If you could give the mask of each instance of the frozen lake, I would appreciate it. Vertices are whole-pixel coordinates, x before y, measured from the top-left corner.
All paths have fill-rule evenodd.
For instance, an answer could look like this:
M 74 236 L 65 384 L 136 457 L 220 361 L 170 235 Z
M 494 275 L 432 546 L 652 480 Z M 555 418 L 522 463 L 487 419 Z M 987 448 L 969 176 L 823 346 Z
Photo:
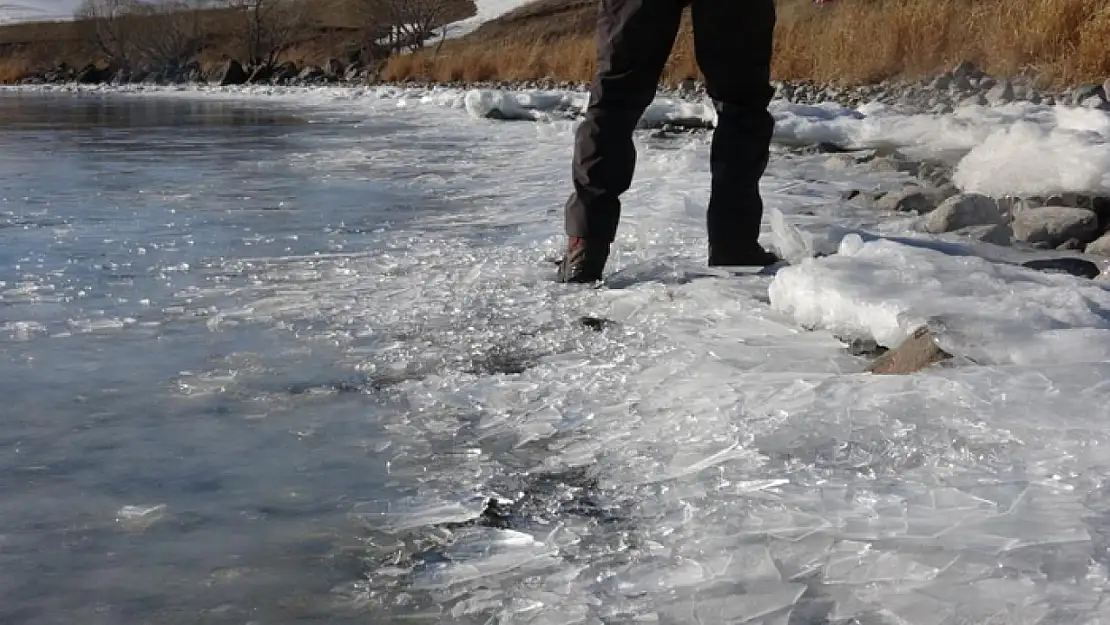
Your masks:
M 377 622 L 540 623 L 884 623 L 1106 623 L 1110 536 L 1110 381 L 1110 297 L 1104 283 L 941 253 L 941 242 L 840 198 L 844 190 L 896 187 L 906 175 L 779 145 L 763 187 L 769 207 L 817 238 L 854 228 L 895 238 L 841 245 L 839 255 L 803 261 L 777 274 L 725 277 L 705 272 L 703 219 L 708 187 L 708 134 L 639 136 L 640 166 L 604 289 L 554 285 L 574 123 L 533 111 L 559 111 L 579 96 L 555 94 L 516 103 L 536 122 L 500 123 L 467 114 L 494 101 L 451 92 L 246 89 L 136 93 L 0 91 L 0 622 L 37 624 Z M 836 139 L 944 152 L 973 151 L 961 176 L 970 185 L 1037 184 L 997 129 L 1017 125 L 1027 140 L 1086 141 L 1083 163 L 1100 163 L 1110 123 L 1085 113 L 1016 108 L 940 119 L 781 106 L 775 111 L 789 144 Z M 919 320 L 939 320 L 951 328 L 951 348 L 982 363 L 903 377 L 872 377 L 836 336 L 852 334 L 897 338 Z M 1078 173 L 1084 165 L 1045 161 L 1037 171 Z M 1020 259 L 1016 251 L 977 249 L 996 261 Z M 987 160 L 979 144 L 1007 151 L 1011 160 Z

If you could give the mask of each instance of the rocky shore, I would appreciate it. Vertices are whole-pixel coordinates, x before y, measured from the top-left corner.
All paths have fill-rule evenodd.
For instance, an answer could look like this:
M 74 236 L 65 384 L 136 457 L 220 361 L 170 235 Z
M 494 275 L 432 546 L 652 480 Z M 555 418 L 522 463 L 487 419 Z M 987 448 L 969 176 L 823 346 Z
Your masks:
M 1029 79 L 1007 79 L 989 76 L 970 62 L 962 62 L 951 70 L 930 78 L 915 81 L 892 79 L 869 85 L 845 86 L 820 84 L 809 81 L 773 81 L 776 98 L 796 103 L 811 104 L 830 102 L 853 107 L 872 102 L 903 107 L 926 113 L 946 114 L 963 105 L 996 105 L 1022 101 L 1034 104 L 1083 106 L 1110 110 L 1110 78 L 1103 84 L 1086 84 L 1064 89 L 1040 89 Z M 314 86 L 379 84 L 377 69 L 355 61 L 347 63 L 334 58 L 321 65 L 298 65 L 289 61 L 270 67 L 252 67 L 233 59 L 229 59 L 206 72 L 198 62 L 157 70 L 135 70 L 105 68 L 91 64 L 79 68 L 62 65 L 22 79 L 17 84 L 132 84 L 165 85 L 181 84 Z M 436 83 L 406 82 L 406 86 L 421 87 L 514 89 L 555 89 L 585 92 L 588 84 L 549 79 L 533 81 L 440 82 Z M 688 79 L 679 85 L 660 89 L 660 96 L 699 99 L 706 96 L 704 84 Z

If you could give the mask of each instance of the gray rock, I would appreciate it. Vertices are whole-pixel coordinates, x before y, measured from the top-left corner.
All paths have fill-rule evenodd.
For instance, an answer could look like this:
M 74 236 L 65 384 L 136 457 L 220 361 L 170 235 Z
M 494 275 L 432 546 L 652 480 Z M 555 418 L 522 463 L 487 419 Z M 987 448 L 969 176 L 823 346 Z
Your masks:
M 1058 258 L 1035 259 L 1021 263 L 1023 267 L 1049 273 L 1061 273 L 1091 279 L 1098 277 L 1102 272 L 1095 263 L 1084 259 L 1073 257 L 1062 257 Z
M 975 93 L 970 96 L 960 101 L 959 105 L 964 107 L 969 106 L 985 106 L 987 103 L 986 99 L 982 93 Z
M 1045 199 L 1044 206 L 1056 206 L 1078 208 L 1091 208 L 1093 199 L 1091 197 L 1076 193 L 1067 193 L 1063 194 L 1050 196 Z
M 1105 232 L 1110 229 L 1110 198 L 1104 197 L 1092 197 L 1090 207 L 1095 213 L 1098 218 L 1099 232 Z
M 250 75 L 247 81 L 250 84 L 259 84 L 269 82 L 272 78 L 274 73 L 274 69 L 272 66 L 263 64 L 256 68 Z
M 938 204 L 960 193 L 959 189 L 954 184 L 948 183 L 944 183 L 931 190 L 934 199 Z
M 928 86 L 931 90 L 942 91 L 949 89 L 952 86 L 954 78 L 953 73 L 945 73 L 936 77 Z
M 961 78 L 965 77 L 969 78 L 975 75 L 978 71 L 974 63 L 966 60 L 959 63 L 952 73 L 956 78 Z
M 1039 97 L 1029 85 L 1021 83 L 1014 83 L 1012 86 L 1013 95 L 1015 100 L 1027 100 L 1031 101 L 1035 96 L 1039 101 Z
M 76 82 L 83 84 L 97 84 L 109 81 L 112 77 L 109 71 L 98 67 L 92 64 L 87 64 L 76 76 Z
M 935 199 L 922 188 L 910 187 L 888 193 L 877 202 L 877 209 L 888 212 L 907 212 L 928 213 L 936 208 Z
M 868 370 L 871 374 L 890 375 L 908 374 L 917 372 L 940 362 L 951 359 L 952 355 L 946 352 L 938 346 L 935 336 L 927 328 L 923 327 L 917 330 L 899 346 L 883 354 L 875 362 Z
M 249 77 L 241 64 L 236 59 L 230 59 L 215 73 L 215 80 L 220 86 L 237 85 L 245 84 Z
M 1103 110 L 1107 110 L 1110 108 L 1110 104 L 1104 97 L 1098 96 L 1091 96 L 1078 103 L 1079 106 L 1086 108 Z
M 297 80 L 303 83 L 309 83 L 317 81 L 326 77 L 327 75 L 323 69 L 315 66 L 307 66 L 297 76 Z
M 993 244 L 999 246 L 1007 246 L 1011 245 L 1013 236 L 1012 228 L 1007 224 L 996 224 L 994 225 L 982 225 L 970 226 L 953 231 L 954 234 L 982 242 Z
M 991 89 L 999 83 L 995 79 L 988 76 L 983 76 L 978 82 L 977 87 L 981 90 L 986 91 Z
M 272 82 L 276 84 L 284 84 L 296 79 L 299 73 L 297 66 L 292 61 L 288 61 L 278 66 L 274 71 Z
M 952 167 L 947 164 L 940 161 L 928 160 L 924 160 L 917 165 L 916 176 L 930 185 L 939 187 L 949 185 L 951 181 L 953 173 Z M 941 199 L 946 199 L 950 195 Z
M 995 198 L 1000 210 L 1011 217 L 1025 210 L 1037 207 L 1043 206 L 1044 202 L 1035 202 L 1029 199 L 1011 196 L 1005 196 L 1000 198 Z
M 1083 242 L 1076 238 L 1072 238 L 1057 246 L 1056 249 L 1060 251 L 1082 251 L 1085 246 Z
M 1086 242 L 1092 241 L 1099 235 L 1097 214 L 1090 210 L 1078 208 L 1050 206 L 1024 210 L 1014 216 L 1013 227 L 1015 239 L 1032 244 L 1042 244 L 1048 247 L 1055 247 L 1073 238 Z
M 1006 80 L 992 87 L 987 93 L 986 98 L 991 105 L 998 105 L 1012 102 L 1015 98 L 1014 90 L 1011 84 Z
M 1105 103 L 1107 95 L 1102 84 L 1085 84 L 1076 88 L 1072 93 L 1072 104 L 1079 105 L 1091 98 L 1098 98 Z
M 974 88 L 970 79 L 966 76 L 956 76 L 949 90 L 952 92 L 965 94 L 972 91 Z
M 970 226 L 999 224 L 1004 221 L 1005 216 L 994 199 L 983 195 L 975 194 L 959 194 L 946 200 L 928 215 L 924 223 L 924 228 L 927 232 L 935 234 L 949 232 Z
M 327 61 L 324 69 L 327 75 L 333 77 L 339 77 L 343 76 L 345 69 L 342 63 L 338 59 L 332 58 Z
M 1088 254 L 1110 257 L 1110 233 L 1107 233 L 1086 246 L 1085 251 Z

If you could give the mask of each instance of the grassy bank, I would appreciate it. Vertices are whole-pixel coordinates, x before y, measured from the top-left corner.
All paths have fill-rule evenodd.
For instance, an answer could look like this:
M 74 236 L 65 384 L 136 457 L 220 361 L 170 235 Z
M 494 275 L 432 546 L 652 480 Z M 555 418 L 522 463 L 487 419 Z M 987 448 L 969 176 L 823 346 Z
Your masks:
M 858 84 L 894 77 L 916 78 L 948 69 L 961 60 L 972 60 L 989 73 L 999 76 L 1029 75 L 1045 86 L 1091 81 L 1102 82 L 1110 72 L 1110 4 L 1102 0 L 842 0 L 818 7 L 804 0 L 780 0 L 773 71 L 775 78 Z M 542 0 L 488 24 L 470 35 L 440 49 L 390 59 L 382 77 L 387 80 L 527 80 L 548 78 L 579 81 L 590 79 L 594 62 L 593 18 L 595 2 L 580 0 Z M 670 83 L 698 76 L 688 20 L 670 58 L 664 79 Z

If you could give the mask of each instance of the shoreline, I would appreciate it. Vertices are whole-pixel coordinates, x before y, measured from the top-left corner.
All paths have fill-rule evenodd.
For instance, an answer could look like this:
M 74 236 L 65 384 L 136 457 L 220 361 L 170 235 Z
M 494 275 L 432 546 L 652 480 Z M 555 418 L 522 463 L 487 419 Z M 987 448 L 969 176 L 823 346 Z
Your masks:
M 856 92 L 779 82 L 772 108 L 783 134 L 776 134 L 775 144 L 788 153 L 819 156 L 827 166 L 858 167 L 904 174 L 909 181 L 891 188 L 846 190 L 839 199 L 890 217 L 912 218 L 914 231 L 929 234 L 950 234 L 1005 247 L 1028 247 L 1030 252 L 1084 252 L 1096 259 L 1110 257 L 1110 191 L 1093 179 L 1100 162 L 1110 162 L 1110 143 L 1082 143 L 1083 128 L 1063 123 L 1078 114 L 1087 125 L 1101 118 L 1110 127 L 1110 107 L 1101 88 L 1084 87 L 1059 101 L 1025 91 L 1015 95 L 1012 84 L 991 84 L 986 91 L 1005 98 L 988 98 L 981 83 L 973 96 L 962 95 L 960 87 L 949 86 L 948 96 L 962 98 L 954 107 L 941 100 L 938 86 L 865 87 Z M 191 93 L 238 99 L 317 95 L 325 101 L 304 100 L 306 104 L 335 102 L 365 96 L 378 100 L 405 100 L 438 108 L 464 109 L 472 117 L 498 121 L 573 121 L 581 118 L 588 97 L 583 84 L 540 81 L 476 83 L 406 83 L 277 85 L 214 85 L 210 83 L 97 85 L 65 83 L 0 86 L 0 90 L 37 92 L 157 95 Z M 712 129 L 716 113 L 698 84 L 677 89 L 660 89 L 641 126 L 663 139 L 669 134 Z M 1028 141 L 1006 135 L 1026 121 L 1042 125 L 1048 135 Z M 1052 157 L 1075 156 L 1075 149 L 1094 155 L 1080 175 Z M 1078 175 L 1094 185 L 1083 191 L 1053 189 L 1053 185 L 1066 185 Z M 1034 181 L 1022 180 L 1024 168 L 1037 159 L 1045 159 Z M 1064 155 L 1051 142 L 1054 136 L 1072 141 Z M 983 146 L 1001 135 L 1012 147 Z M 962 74 L 959 82 L 985 81 Z M 954 153 L 954 159 L 937 156 L 946 150 Z M 872 94 L 861 104 L 860 94 Z
M 957 106 L 1006 104 L 1013 102 L 1029 102 L 1033 104 L 1084 106 L 1110 111 L 1110 78 L 1104 84 L 1084 83 L 1057 89 L 1037 88 L 1028 80 L 1013 80 L 991 76 L 966 60 L 948 71 L 920 80 L 894 79 L 848 86 L 809 80 L 773 80 L 774 99 L 799 104 L 833 103 L 848 107 L 856 107 L 875 102 L 937 114 L 951 113 Z M 290 69 L 281 74 L 281 78 L 253 81 L 245 72 L 229 81 L 226 67 L 204 75 L 193 69 L 186 68 L 171 77 L 157 76 L 140 80 L 123 80 L 103 74 L 82 80 L 81 72 L 50 70 L 0 87 L 72 87 L 77 86 L 146 87 L 275 87 L 308 88 L 318 87 L 353 88 L 363 87 L 433 89 L 588 92 L 590 83 L 550 79 L 535 80 L 435 81 L 421 80 L 387 81 L 377 80 L 364 68 L 353 66 L 346 71 L 328 72 L 313 65 L 297 72 Z M 687 79 L 675 87 L 659 84 L 655 96 L 697 101 L 708 99 L 704 83 Z

